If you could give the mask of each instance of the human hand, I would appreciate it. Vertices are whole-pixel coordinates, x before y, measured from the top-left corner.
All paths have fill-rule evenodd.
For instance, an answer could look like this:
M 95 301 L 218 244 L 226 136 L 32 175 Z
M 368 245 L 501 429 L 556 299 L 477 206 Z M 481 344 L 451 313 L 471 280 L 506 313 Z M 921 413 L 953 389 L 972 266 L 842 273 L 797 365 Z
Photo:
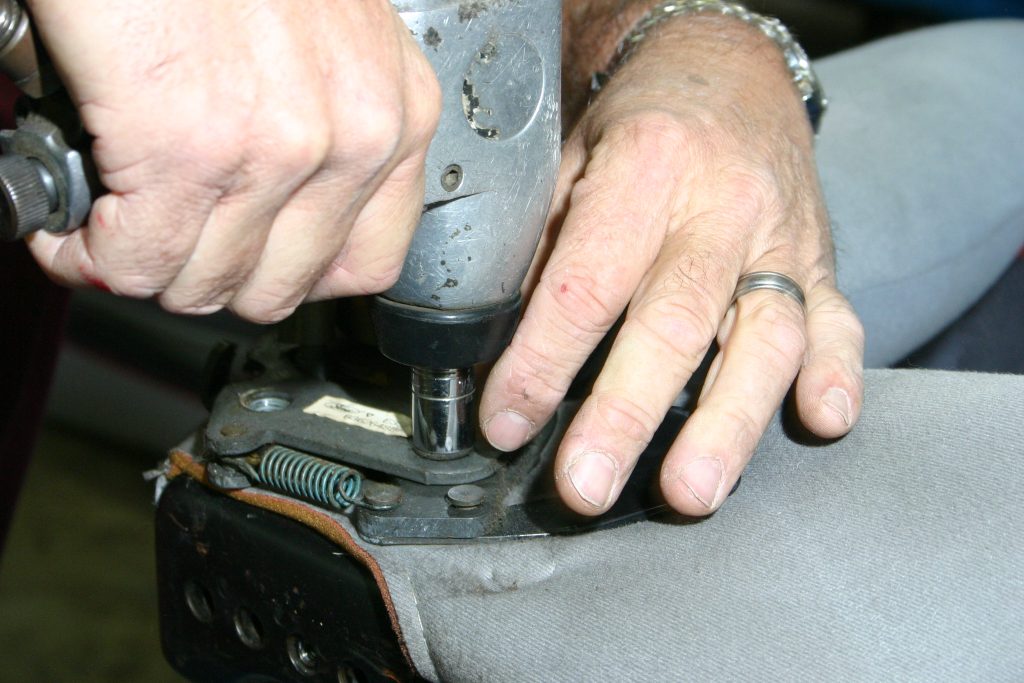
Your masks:
M 273 322 L 287 316 L 302 300 L 381 292 L 396 281 L 422 208 L 425 155 L 439 116 L 440 96 L 436 76 L 388 0 L 296 4 L 287 0 L 184 0 L 156 3 L 127 0 L 34 0 L 30 3 L 34 19 L 89 132 L 94 136 L 94 159 L 108 194 L 95 201 L 87 229 L 64 236 L 37 233 L 28 240 L 35 257 L 52 278 L 69 285 L 93 284 L 132 297 L 155 297 L 172 312 L 203 314 L 227 307 L 256 322 Z
M 555 460 L 557 488 L 568 505 L 582 514 L 599 514 L 611 507 L 661 420 L 716 338 L 720 346 L 696 408 L 667 454 L 661 470 L 661 490 L 672 507 L 685 514 L 706 515 L 721 504 L 749 460 L 768 423 L 796 379 L 796 405 L 803 423 L 821 437 L 838 437 L 849 430 L 858 417 L 862 399 L 863 331 L 851 307 L 835 286 L 832 242 L 813 159 L 813 139 L 807 117 L 777 48 L 759 32 L 731 18 L 700 15 L 667 22 L 608 83 L 567 140 L 546 239 L 551 246 L 522 321 L 512 343 L 493 368 L 480 403 L 481 426 L 491 443 L 504 451 L 518 448 L 550 418 L 586 358 L 628 305 L 625 320 L 593 389 L 566 433 Z M 806 312 L 790 297 L 761 289 L 730 303 L 740 276 L 753 271 L 776 271 L 792 277 L 806 292 Z

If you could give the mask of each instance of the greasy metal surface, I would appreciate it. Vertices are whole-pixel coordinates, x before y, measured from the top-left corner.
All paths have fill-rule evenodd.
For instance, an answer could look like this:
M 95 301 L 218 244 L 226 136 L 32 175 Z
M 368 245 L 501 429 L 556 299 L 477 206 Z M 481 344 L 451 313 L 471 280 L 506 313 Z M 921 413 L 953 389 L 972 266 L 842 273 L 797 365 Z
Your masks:
M 396 485 L 374 482 L 367 482 L 363 488 L 363 499 L 362 504 L 374 509 L 392 509 L 400 504 L 402 499 L 402 491 L 400 487 Z
M 448 309 L 474 308 L 504 301 L 517 293 L 535 251 L 551 196 L 558 167 L 560 138 L 559 120 L 561 0 L 494 0 L 455 2 L 440 0 L 399 1 L 395 3 L 437 74 L 443 98 L 440 122 L 426 160 L 425 208 L 398 283 L 386 294 L 389 298 L 412 305 Z M 457 184 L 452 182 L 451 167 L 457 165 L 462 172 Z
M 302 413 L 300 408 L 327 388 L 333 395 L 345 396 L 340 387 L 320 380 L 294 380 L 276 383 L 276 388 L 296 398 L 288 407 L 276 412 L 260 413 L 244 410 L 236 396 L 250 389 L 244 384 L 230 386 L 221 393 L 206 431 L 206 459 L 252 453 L 268 442 L 284 443 L 286 439 L 307 445 L 288 444 L 362 469 L 367 496 L 348 511 L 361 537 L 377 544 L 448 543 L 576 533 L 658 515 L 666 509 L 659 492 L 658 475 L 661 461 L 688 415 L 683 409 L 673 408 L 639 460 L 618 501 L 607 514 L 597 517 L 583 517 L 568 510 L 555 491 L 552 463 L 562 436 L 579 404 L 563 402 L 551 424 L 532 442 L 516 453 L 485 456 L 476 453 L 456 461 L 442 462 L 428 461 L 414 454 L 406 438 L 387 437 L 365 429 L 343 425 Z M 230 457 L 212 471 L 210 479 L 236 489 L 239 481 L 220 471 L 233 461 Z M 454 469 L 464 465 L 479 466 L 476 472 Z M 473 484 L 464 497 L 457 484 Z
M 446 495 L 447 500 L 454 506 L 458 508 L 473 508 L 483 503 L 486 493 L 482 487 L 472 484 L 456 485 L 449 489 Z
M 354 400 L 353 396 L 339 385 L 324 380 L 291 378 L 276 380 L 261 379 L 229 385 L 218 393 L 205 430 L 206 445 L 214 456 L 235 456 L 250 453 L 268 444 L 278 444 L 364 469 L 377 471 L 425 484 L 450 485 L 473 482 L 491 475 L 495 469 L 495 458 L 473 452 L 457 460 L 435 461 L 422 458 L 413 451 L 410 439 L 376 432 L 304 412 L 306 408 L 325 396 Z M 255 389 L 290 396 L 291 402 L 279 411 L 257 412 L 243 407 L 240 397 Z

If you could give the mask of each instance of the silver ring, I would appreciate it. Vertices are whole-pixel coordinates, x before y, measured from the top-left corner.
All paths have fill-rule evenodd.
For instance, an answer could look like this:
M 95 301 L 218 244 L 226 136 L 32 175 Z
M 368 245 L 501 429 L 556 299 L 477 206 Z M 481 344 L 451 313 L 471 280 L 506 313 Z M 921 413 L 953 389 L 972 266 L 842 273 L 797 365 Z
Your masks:
M 739 280 L 731 302 L 734 303 L 742 296 L 756 290 L 763 289 L 775 291 L 789 296 L 797 302 L 801 308 L 805 308 L 805 296 L 801 287 L 791 278 L 783 274 L 771 271 L 759 271 L 743 275 Z

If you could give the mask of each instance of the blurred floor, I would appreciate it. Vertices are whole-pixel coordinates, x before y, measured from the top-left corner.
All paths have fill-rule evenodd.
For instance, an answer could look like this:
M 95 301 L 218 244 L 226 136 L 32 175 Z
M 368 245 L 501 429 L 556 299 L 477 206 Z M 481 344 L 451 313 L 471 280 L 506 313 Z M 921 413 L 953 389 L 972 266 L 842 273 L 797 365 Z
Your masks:
M 78 683 L 154 683 L 182 681 L 164 661 L 159 647 L 153 541 L 152 487 L 143 481 L 140 472 L 156 463 L 133 449 L 100 443 L 97 439 L 51 425 L 47 426 L 36 451 L 0 568 L 0 681 L 27 683 L 73 682 Z

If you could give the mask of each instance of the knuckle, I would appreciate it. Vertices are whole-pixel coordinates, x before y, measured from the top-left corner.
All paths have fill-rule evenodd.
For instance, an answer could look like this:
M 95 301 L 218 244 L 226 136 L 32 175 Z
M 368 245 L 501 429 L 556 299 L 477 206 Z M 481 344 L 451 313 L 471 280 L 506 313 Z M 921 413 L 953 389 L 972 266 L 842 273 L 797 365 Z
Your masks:
M 719 418 L 725 427 L 722 433 L 731 434 L 731 441 L 739 452 L 732 454 L 738 456 L 747 456 L 759 441 L 762 435 L 768 416 L 761 420 L 757 419 L 743 402 L 737 401 L 732 401 L 719 407 Z M 771 412 L 775 409 L 773 405 Z
M 548 291 L 561 314 L 560 318 L 566 327 L 565 331 L 574 339 L 581 340 L 588 339 L 607 330 L 617 319 L 621 311 L 617 301 L 618 296 L 610 283 L 616 281 L 616 277 L 605 277 L 597 278 L 576 269 L 571 269 L 554 276 L 545 275 L 540 282 Z
M 609 393 L 593 395 L 591 399 L 594 403 L 594 412 L 611 432 L 639 446 L 640 450 L 648 444 L 661 421 L 661 417 L 652 413 L 640 404 L 623 396 Z
M 234 174 L 243 165 L 245 152 L 251 145 L 243 125 L 227 116 L 224 120 L 214 122 L 183 134 L 179 138 L 182 142 L 179 162 L 191 170 L 200 182 L 217 182 Z
M 274 296 L 255 292 L 237 297 L 230 302 L 229 307 L 237 316 L 258 324 L 273 324 L 285 319 L 294 311 L 297 305 L 290 300 L 284 300 L 279 296 Z
M 394 286 L 400 278 L 402 270 L 402 263 L 400 262 L 390 265 L 381 264 L 381 266 L 361 273 L 359 279 L 359 284 L 360 288 L 364 294 L 375 294 L 383 292 Z
M 149 298 L 160 291 L 159 285 L 145 276 L 133 274 L 117 273 L 103 276 L 102 280 L 109 288 L 111 292 L 119 296 L 142 299 Z
M 718 323 L 710 312 L 714 308 L 705 302 L 702 296 L 682 297 L 677 294 L 658 296 L 647 303 L 632 318 L 627 320 L 626 325 L 638 325 L 666 352 L 675 357 L 683 359 L 687 367 L 692 368 L 698 364 L 709 347 L 717 331 Z
M 603 137 L 616 141 L 641 153 L 659 156 L 667 151 L 686 147 L 689 138 L 688 129 L 680 123 L 676 117 L 666 111 L 651 110 L 625 117 L 606 127 Z
M 566 364 L 565 355 L 546 353 L 536 347 L 533 341 L 517 332 L 507 351 L 511 369 L 504 381 L 508 393 L 528 405 L 543 408 L 556 404 L 568 390 L 573 374 Z
M 189 300 L 178 300 L 162 296 L 159 298 L 160 306 L 169 312 L 178 315 L 198 316 L 211 314 L 223 308 L 223 305 L 209 300 L 205 298 Z
M 191 168 L 195 166 L 203 180 L 219 181 L 235 190 L 239 174 L 286 178 L 300 174 L 307 174 L 323 164 L 330 152 L 333 132 L 327 116 L 313 103 L 302 111 L 262 109 L 247 115 L 241 112 L 210 117 L 210 121 L 183 136 L 187 153 L 181 158 Z
M 621 239 L 621 226 L 630 220 L 622 214 L 624 208 L 628 217 L 630 207 L 619 207 L 608 201 L 608 187 L 607 176 L 600 173 L 593 173 L 582 177 L 575 182 L 570 193 L 569 205 L 575 217 L 575 223 L 579 228 L 575 237 L 575 252 L 586 250 L 591 254 L 601 254 L 606 246 L 614 245 L 617 239 Z
M 425 147 L 431 140 L 438 124 L 442 108 L 441 92 L 439 82 L 428 65 L 428 72 L 424 78 L 418 80 L 416 91 L 406 98 L 406 122 L 405 129 L 413 145 L 417 147 Z
M 297 120 L 276 126 L 272 142 L 274 151 L 270 156 L 276 170 L 283 175 L 289 175 L 305 173 L 319 168 L 328 157 L 331 143 L 331 131 L 324 121 Z
M 404 261 L 401 255 L 392 254 L 365 264 L 355 265 L 344 256 L 332 263 L 325 273 L 324 278 L 342 284 L 346 295 L 369 295 L 381 293 L 393 287 L 399 280 L 403 269 Z
M 404 122 L 404 112 L 400 102 L 389 100 L 383 102 L 365 103 L 350 106 L 343 114 L 339 129 L 347 134 L 339 136 L 333 152 L 340 162 L 351 165 L 368 173 L 375 175 L 389 163 L 398 150 L 402 137 Z
M 233 297 L 236 287 L 236 283 L 224 281 L 220 282 L 199 283 L 185 288 L 172 285 L 159 295 L 159 303 L 166 310 L 172 313 L 186 315 L 200 315 L 210 313 L 223 307 L 223 303 Z
M 779 181 L 767 166 L 753 165 L 747 161 L 741 161 L 732 165 L 731 169 L 720 180 L 716 191 L 720 198 L 721 206 L 726 207 L 733 213 L 745 217 L 758 217 L 766 215 L 778 215 L 782 213 Z
M 797 312 L 795 305 L 781 305 L 773 295 L 758 305 L 746 316 L 752 324 L 752 330 L 758 340 L 762 359 L 780 370 L 796 367 L 805 353 L 807 345 L 807 333 L 802 313 Z
M 866 341 L 866 333 L 863 324 L 857 315 L 848 310 L 848 314 L 842 317 L 844 330 L 848 337 L 859 349 L 863 349 Z
M 623 159 L 630 161 L 641 182 L 650 179 L 663 183 L 679 174 L 686 166 L 685 160 L 694 150 L 700 148 L 699 140 L 670 113 L 653 110 L 642 114 L 625 117 L 610 125 L 601 132 L 601 146 L 595 149 L 595 154 L 599 154 L 601 150 L 607 150 L 606 159 L 608 163 L 621 164 Z
M 865 341 L 865 331 L 861 321 L 847 300 L 840 293 L 836 292 L 808 311 L 808 316 L 814 320 L 815 327 L 827 330 L 826 335 L 829 340 L 840 343 L 845 342 L 851 343 L 858 348 L 863 348 Z
M 717 308 L 714 286 L 735 278 L 733 264 L 742 256 L 730 240 L 714 235 L 703 235 L 689 243 L 686 253 L 679 255 L 670 273 L 661 281 L 659 290 L 663 295 L 673 297 L 682 297 L 695 302 L 698 307 L 704 310 L 712 310 Z
M 193 294 L 181 293 L 166 291 L 158 297 L 160 306 L 165 310 L 171 313 L 181 315 L 190 315 L 202 307 L 201 299 Z
M 841 314 L 834 316 L 829 323 L 833 328 L 837 341 L 851 343 L 856 349 L 862 349 L 865 344 L 865 331 L 862 323 L 858 317 L 852 312 L 847 310 Z

